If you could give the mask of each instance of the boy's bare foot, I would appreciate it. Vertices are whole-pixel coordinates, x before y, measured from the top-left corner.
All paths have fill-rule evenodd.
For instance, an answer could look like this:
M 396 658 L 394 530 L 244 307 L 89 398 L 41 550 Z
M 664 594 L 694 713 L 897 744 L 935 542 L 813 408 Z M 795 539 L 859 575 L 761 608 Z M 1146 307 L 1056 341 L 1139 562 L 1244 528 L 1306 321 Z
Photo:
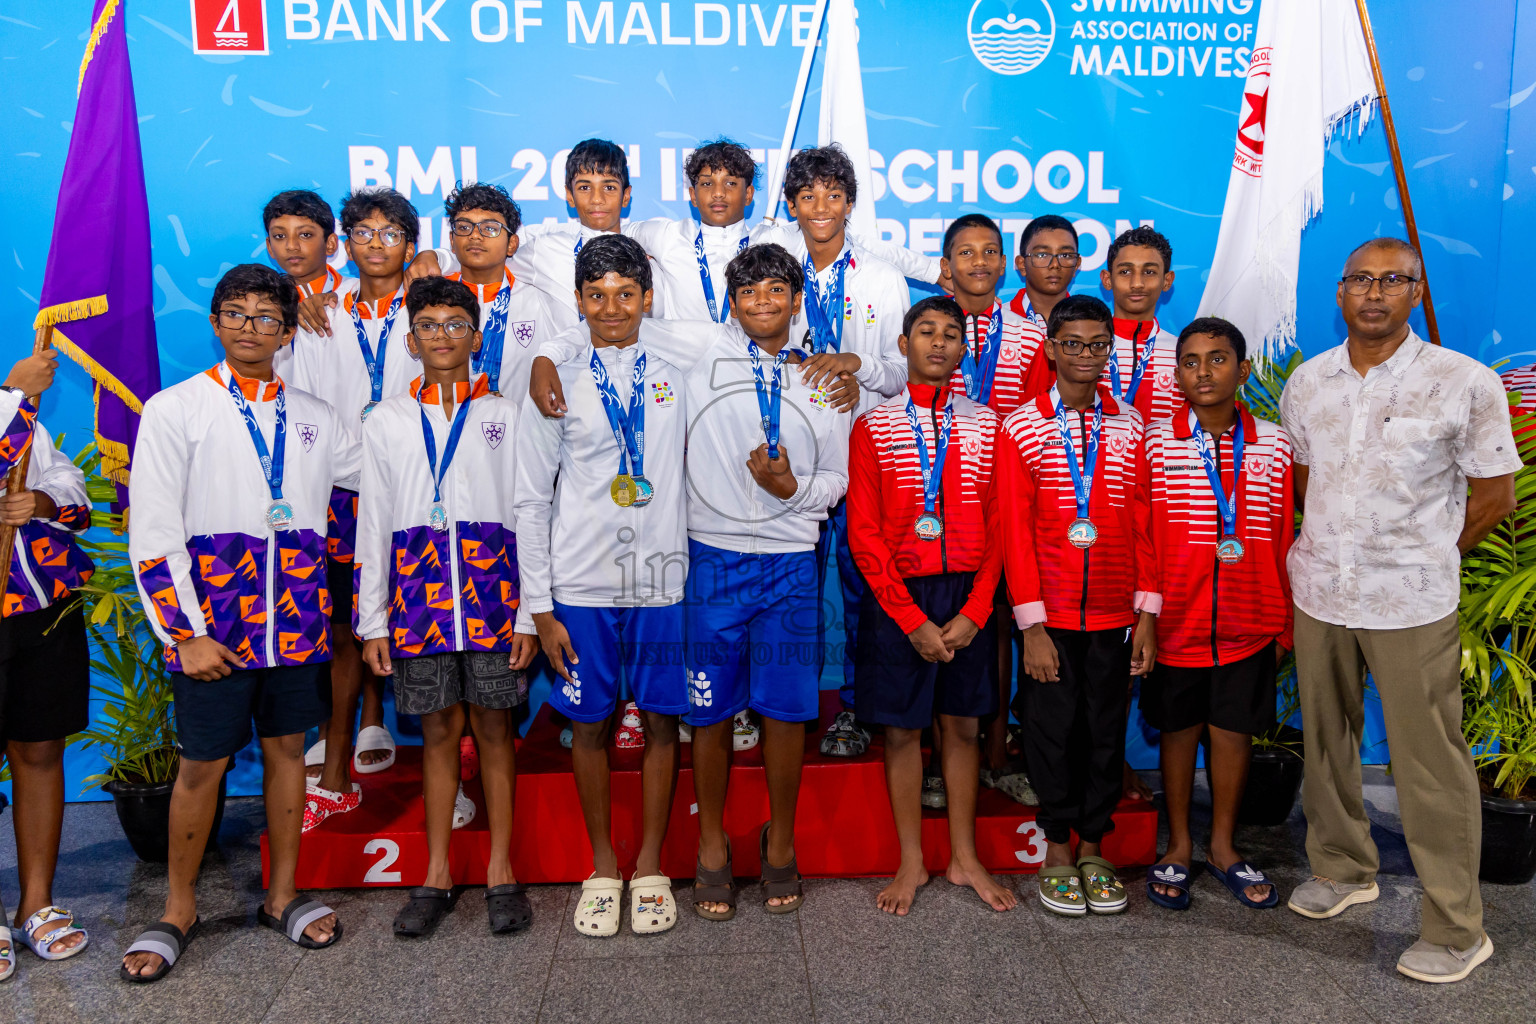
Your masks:
M 138 976 L 150 975 L 158 971 L 164 962 L 164 958 L 154 953 L 143 951 L 125 955 L 123 965 L 131 975 Z M 158 919 L 173 925 L 185 934 L 197 918 L 195 907 L 187 914 L 172 914 L 169 910 Z
M 1158 859 L 1157 864 L 1175 864 L 1188 866 L 1192 864 L 1193 851 L 1191 846 L 1172 846 Z M 1154 884 L 1152 889 L 1159 894 L 1174 899 L 1178 898 L 1179 890 L 1173 886 Z M 1191 880 L 1185 879 L 1186 884 Z
M 1123 772 L 1123 785 L 1122 794 L 1124 798 L 1137 800 L 1150 803 L 1154 800 L 1154 792 L 1131 767 L 1128 762 L 1125 762 Z
M 877 895 L 877 907 L 885 912 L 901 916 L 907 916 L 915 898 L 916 890 L 929 881 L 929 875 L 922 864 L 910 868 L 904 865 L 897 873 L 890 884 Z
M 983 901 L 996 911 L 1006 911 L 1012 909 L 1017 903 L 1016 895 L 1012 890 L 999 885 L 980 863 L 963 866 L 952 858 L 946 873 L 947 880 L 957 886 L 971 886 Z
M 304 929 L 303 934 L 314 942 L 321 943 L 329 942 L 335 931 L 337 920 L 337 916 L 333 913 L 327 915 L 312 922 Z M 264 908 L 268 914 L 274 917 L 280 917 L 283 909 L 293 897 L 275 904 L 269 895 L 264 904 Z

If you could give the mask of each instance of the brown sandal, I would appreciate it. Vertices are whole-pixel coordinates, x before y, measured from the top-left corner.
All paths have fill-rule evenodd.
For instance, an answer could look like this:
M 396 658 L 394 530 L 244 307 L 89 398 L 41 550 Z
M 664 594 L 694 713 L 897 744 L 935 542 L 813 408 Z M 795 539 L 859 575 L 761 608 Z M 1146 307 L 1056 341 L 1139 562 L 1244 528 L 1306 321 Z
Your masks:
M 760 858 L 764 905 L 765 910 L 773 914 L 783 914 L 797 912 L 803 903 L 803 891 L 796 859 L 793 855 L 788 863 L 782 866 L 773 866 L 769 863 L 767 851 L 769 824 L 765 823 L 760 834 Z M 799 897 L 792 902 L 774 905 L 767 902 L 773 898 L 783 899 L 787 897 Z
M 714 921 L 730 921 L 736 914 L 737 891 L 734 880 L 730 847 L 728 842 L 726 864 L 720 869 L 708 869 L 696 857 L 696 872 L 693 893 L 695 911 L 703 918 Z M 729 908 L 725 911 L 707 910 L 702 907 L 702 903 L 724 903 Z

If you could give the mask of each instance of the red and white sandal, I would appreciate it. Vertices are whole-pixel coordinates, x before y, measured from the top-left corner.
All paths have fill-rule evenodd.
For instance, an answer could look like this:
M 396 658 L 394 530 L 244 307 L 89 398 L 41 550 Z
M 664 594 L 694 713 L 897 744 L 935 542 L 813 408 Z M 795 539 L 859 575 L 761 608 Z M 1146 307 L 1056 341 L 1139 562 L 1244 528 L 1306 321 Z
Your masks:
M 357 783 L 351 783 L 351 793 L 342 793 L 325 789 L 316 785 L 311 785 L 306 788 L 306 800 L 302 831 L 306 833 L 318 826 L 330 816 L 350 812 L 360 806 L 361 798 L 361 786 Z
M 475 740 L 472 736 L 466 735 L 461 737 L 460 746 L 460 757 L 461 783 L 470 781 L 479 774 L 480 766 L 480 761 Z
M 637 703 L 631 700 L 625 706 L 620 726 L 615 735 L 615 746 L 622 749 L 636 749 L 645 747 L 645 735 Z

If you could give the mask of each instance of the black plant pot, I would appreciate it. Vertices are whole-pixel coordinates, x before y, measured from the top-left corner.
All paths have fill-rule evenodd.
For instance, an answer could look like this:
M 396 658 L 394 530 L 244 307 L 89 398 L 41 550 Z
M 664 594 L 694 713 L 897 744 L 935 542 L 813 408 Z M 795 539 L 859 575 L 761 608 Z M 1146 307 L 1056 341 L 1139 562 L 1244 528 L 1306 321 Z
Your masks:
M 1536 801 L 1515 800 L 1484 794 L 1482 798 L 1482 848 L 1479 878 L 1486 882 L 1517 885 L 1528 883 L 1536 876 Z
M 140 860 L 155 863 L 168 862 L 169 809 L 174 783 L 133 783 L 110 781 L 102 787 L 113 796 L 118 819 L 132 848 Z M 220 779 L 216 811 L 210 834 L 210 843 L 217 840 L 226 801 L 226 776 Z
M 1295 803 L 1303 775 L 1303 758 L 1285 747 L 1253 749 L 1245 792 L 1237 813 L 1238 824 L 1271 827 L 1287 822 Z M 1278 739 L 1282 742 L 1301 745 L 1302 731 L 1292 726 L 1282 726 Z M 1206 731 L 1201 740 L 1208 770 L 1211 762 L 1209 735 Z

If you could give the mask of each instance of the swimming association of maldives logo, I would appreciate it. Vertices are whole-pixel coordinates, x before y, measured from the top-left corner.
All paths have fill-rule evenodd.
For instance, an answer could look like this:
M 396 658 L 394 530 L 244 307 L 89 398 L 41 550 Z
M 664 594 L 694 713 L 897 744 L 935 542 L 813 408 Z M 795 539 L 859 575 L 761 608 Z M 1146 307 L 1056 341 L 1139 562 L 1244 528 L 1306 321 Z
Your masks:
M 268 54 L 266 8 L 265 0 L 191 0 L 194 54 L 263 55 Z
M 1048 0 L 976 0 L 971 9 L 967 27 L 969 43 L 975 57 L 990 70 L 1003 75 L 1021 75 L 1039 66 L 1050 53 L 1056 32 L 1054 14 Z

